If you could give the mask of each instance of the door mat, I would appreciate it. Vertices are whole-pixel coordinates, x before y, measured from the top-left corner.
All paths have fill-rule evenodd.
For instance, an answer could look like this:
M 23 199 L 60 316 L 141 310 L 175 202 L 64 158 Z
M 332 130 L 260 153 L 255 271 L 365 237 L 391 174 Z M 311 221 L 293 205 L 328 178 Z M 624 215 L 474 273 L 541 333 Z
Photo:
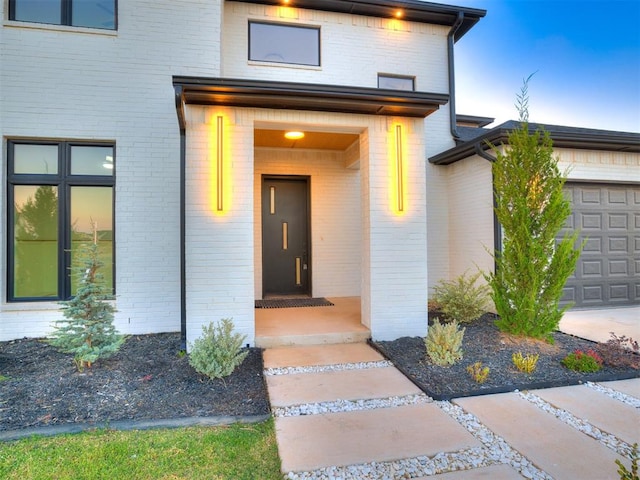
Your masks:
M 325 298 L 283 298 L 279 299 L 255 300 L 255 308 L 284 308 L 307 307 L 331 306 L 335 305 Z

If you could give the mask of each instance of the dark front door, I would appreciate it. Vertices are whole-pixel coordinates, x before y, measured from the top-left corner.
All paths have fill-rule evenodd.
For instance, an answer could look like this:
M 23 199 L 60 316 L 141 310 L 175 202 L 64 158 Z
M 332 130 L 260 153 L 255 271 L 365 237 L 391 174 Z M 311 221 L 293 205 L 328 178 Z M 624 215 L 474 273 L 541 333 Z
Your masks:
M 309 281 L 309 237 L 308 178 L 288 178 L 264 177 L 262 189 L 262 227 L 263 295 L 306 295 L 310 294 Z

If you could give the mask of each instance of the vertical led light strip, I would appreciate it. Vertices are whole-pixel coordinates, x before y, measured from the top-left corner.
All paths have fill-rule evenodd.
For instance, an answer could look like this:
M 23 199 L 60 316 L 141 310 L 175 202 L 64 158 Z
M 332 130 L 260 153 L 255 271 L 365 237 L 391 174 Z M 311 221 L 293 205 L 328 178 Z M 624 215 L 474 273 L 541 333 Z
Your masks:
M 223 141 L 223 116 L 217 116 L 217 211 L 223 211 L 223 199 L 224 193 L 223 186 L 223 162 L 224 158 Z
M 399 212 L 404 212 L 403 191 L 403 163 L 402 140 L 402 126 L 398 124 L 396 127 L 396 170 L 397 192 L 397 207 Z

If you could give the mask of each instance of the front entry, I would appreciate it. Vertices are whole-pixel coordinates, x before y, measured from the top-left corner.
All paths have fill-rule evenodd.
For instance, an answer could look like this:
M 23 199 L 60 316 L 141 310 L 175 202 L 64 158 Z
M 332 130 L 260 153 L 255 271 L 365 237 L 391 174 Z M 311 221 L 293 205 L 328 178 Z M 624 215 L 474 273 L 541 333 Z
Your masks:
M 310 295 L 309 271 L 310 261 L 309 236 L 309 183 L 307 177 L 263 177 L 262 192 L 262 259 L 263 265 L 263 297 L 278 295 Z

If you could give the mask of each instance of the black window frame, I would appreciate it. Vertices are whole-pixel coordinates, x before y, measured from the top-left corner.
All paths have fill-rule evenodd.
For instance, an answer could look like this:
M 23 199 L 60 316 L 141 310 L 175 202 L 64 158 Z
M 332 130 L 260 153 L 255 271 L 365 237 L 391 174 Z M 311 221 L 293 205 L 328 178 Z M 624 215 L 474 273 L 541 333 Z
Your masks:
M 77 25 L 73 25 L 72 10 L 72 3 L 77 0 L 60 0 L 61 16 L 61 22 L 59 23 L 38 22 L 26 20 L 16 20 L 15 16 L 16 10 L 16 3 L 21 0 L 9 0 L 9 20 L 15 21 L 19 21 L 27 23 L 32 23 L 44 25 L 57 25 L 78 28 L 87 28 L 99 30 L 114 31 L 118 31 L 118 0 L 114 0 L 114 24 L 113 28 Z
M 315 67 L 317 68 L 322 66 L 322 52 L 321 41 L 322 43 L 321 27 L 312 25 L 300 24 L 295 24 L 283 22 L 275 22 L 254 20 L 248 19 L 248 30 L 247 57 L 250 62 L 272 63 L 305 67 Z M 315 30 L 317 33 L 318 46 L 317 44 L 317 56 L 318 62 L 317 64 L 307 63 L 301 63 L 282 61 L 255 59 L 251 57 L 251 28 L 252 24 L 267 25 L 296 29 L 300 29 Z
M 116 144 L 112 141 L 71 141 L 7 139 L 7 223 L 6 227 L 7 251 L 7 302 L 15 303 L 28 302 L 53 302 L 71 299 L 71 244 L 72 240 L 71 227 L 71 187 L 112 187 L 112 271 L 113 277 L 112 294 L 116 295 L 116 219 L 115 215 L 116 195 Z M 14 192 L 15 186 L 44 185 L 57 187 L 58 193 L 58 273 L 56 297 L 15 297 L 14 286 L 15 263 L 14 238 L 14 227 L 15 223 Z M 14 173 L 14 145 L 53 145 L 58 147 L 58 169 L 56 174 L 36 174 Z M 113 151 L 113 175 L 71 175 L 71 149 L 76 146 L 101 147 L 111 147 Z
M 411 90 L 404 89 L 384 88 L 388 90 L 411 91 L 415 91 L 415 84 L 416 78 L 415 76 L 384 73 L 379 73 L 377 78 L 378 82 L 378 88 L 382 88 L 384 87 L 380 87 L 380 82 L 381 78 L 388 79 L 396 79 L 400 80 L 411 81 Z

